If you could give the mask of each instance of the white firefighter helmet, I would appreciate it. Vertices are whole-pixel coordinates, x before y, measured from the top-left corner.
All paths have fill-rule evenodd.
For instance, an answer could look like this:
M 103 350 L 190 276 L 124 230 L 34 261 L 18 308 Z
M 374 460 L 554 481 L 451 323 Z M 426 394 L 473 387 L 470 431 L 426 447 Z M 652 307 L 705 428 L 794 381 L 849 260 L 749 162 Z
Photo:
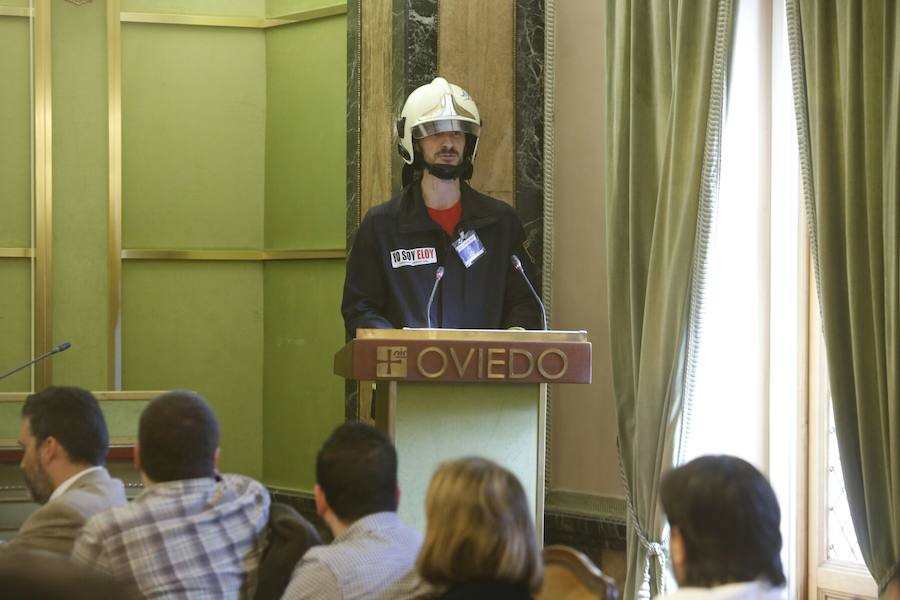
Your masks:
M 474 101 L 465 90 L 441 77 L 437 77 L 431 82 L 415 89 L 406 100 L 397 123 L 398 150 L 405 163 L 412 166 L 416 159 L 414 140 L 445 131 L 459 131 L 467 134 L 466 159 L 470 162 L 474 159 L 482 123 L 478 109 Z

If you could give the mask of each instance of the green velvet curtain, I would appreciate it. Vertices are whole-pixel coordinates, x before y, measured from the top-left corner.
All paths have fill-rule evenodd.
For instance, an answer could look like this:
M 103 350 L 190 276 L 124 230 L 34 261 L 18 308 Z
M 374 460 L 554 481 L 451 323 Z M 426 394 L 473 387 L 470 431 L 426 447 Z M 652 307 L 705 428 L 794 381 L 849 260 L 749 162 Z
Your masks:
M 623 589 L 625 600 L 663 593 L 666 580 L 664 522 L 657 505 L 660 474 L 677 462 L 686 421 L 685 400 L 689 395 L 704 271 L 718 174 L 726 60 L 734 14 L 731 0 L 608 0 L 608 64 L 607 225 L 609 306 L 613 380 L 617 409 L 620 461 L 629 511 L 627 550 L 628 577 Z
M 837 436 L 847 495 L 860 548 L 882 594 L 900 556 L 900 411 L 898 389 L 900 374 L 900 227 L 898 223 L 898 191 L 900 119 L 900 11 L 897 0 L 788 0 L 787 7 L 803 184 L 807 199 Z

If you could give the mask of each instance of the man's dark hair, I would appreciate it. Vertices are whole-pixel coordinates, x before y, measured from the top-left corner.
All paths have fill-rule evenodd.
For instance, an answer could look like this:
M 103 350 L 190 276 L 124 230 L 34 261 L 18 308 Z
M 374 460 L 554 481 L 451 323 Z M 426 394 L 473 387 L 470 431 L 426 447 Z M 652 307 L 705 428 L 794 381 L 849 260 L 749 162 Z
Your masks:
M 28 420 L 31 433 L 39 444 L 52 435 L 66 451 L 72 463 L 84 463 L 97 466 L 105 464 L 109 439 L 107 427 L 103 414 L 95 397 L 89 391 L 75 387 L 51 386 L 42 391 L 29 395 L 26 399 L 20 415 Z
M 663 509 L 671 526 L 678 526 L 683 539 L 686 553 L 683 586 L 708 587 L 727 583 L 752 581 L 764 576 L 774 587 L 786 584 L 780 554 L 782 540 L 779 528 L 780 510 L 774 491 L 763 475 L 749 463 L 737 457 L 722 455 L 700 457 L 667 473 L 662 480 L 660 494 Z
M 360 423 L 348 423 L 338 427 L 325 442 L 317 454 L 316 467 L 316 480 L 323 491 L 329 505 L 338 518 L 347 523 L 371 514 L 388 511 L 394 512 L 397 508 L 397 453 L 391 441 L 382 431 Z
M 215 455 L 219 442 L 219 425 L 213 412 L 205 400 L 195 392 L 184 390 L 176 390 L 162 395 L 150 402 L 141 414 L 138 434 L 141 469 L 153 482 L 161 482 L 208 477 L 213 477 L 215 473 Z

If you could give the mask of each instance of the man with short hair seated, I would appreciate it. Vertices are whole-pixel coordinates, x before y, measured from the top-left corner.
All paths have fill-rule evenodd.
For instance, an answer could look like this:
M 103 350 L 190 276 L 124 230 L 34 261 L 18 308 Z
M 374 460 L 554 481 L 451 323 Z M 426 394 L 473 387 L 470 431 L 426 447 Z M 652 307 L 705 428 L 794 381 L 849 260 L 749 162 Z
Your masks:
M 68 555 L 81 528 L 91 516 L 110 507 L 126 503 L 123 482 L 110 477 L 104 466 L 108 449 L 108 429 L 96 398 L 86 390 L 75 387 L 51 387 L 26 397 L 23 407 L 18 442 L 22 449 L 21 467 L 33 499 L 42 505 L 25 520 L 14 538 L 0 546 L 1 554 L 17 550 L 38 550 Z
M 670 555 L 679 590 L 664 597 L 670 600 L 767 600 L 785 597 L 785 578 L 780 557 L 782 542 L 780 531 L 780 510 L 774 491 L 763 475 L 749 463 L 737 457 L 722 455 L 700 457 L 663 475 L 660 492 L 661 504 L 670 525 Z
M 203 398 L 191 391 L 176 391 L 161 395 L 147 405 L 140 418 L 135 460 L 146 489 L 129 504 L 96 516 L 86 524 L 73 549 L 73 560 L 125 580 L 134 581 L 142 594 L 147 598 L 224 599 L 251 598 L 254 592 L 260 556 L 264 548 L 270 501 L 268 492 L 258 481 L 239 475 L 219 475 L 216 470 L 219 456 L 219 425 L 213 412 Z
M 422 542 L 422 535 L 402 523 L 396 513 L 399 497 L 396 450 L 388 437 L 380 431 L 360 423 L 349 423 L 339 426 L 324 444 L 317 455 L 315 497 L 317 511 L 334 534 L 334 541 L 328 545 L 311 548 L 297 566 L 283 598 L 287 600 L 313 599 L 320 600 L 338 599 L 349 600 L 391 597 L 391 591 L 401 578 L 412 571 Z

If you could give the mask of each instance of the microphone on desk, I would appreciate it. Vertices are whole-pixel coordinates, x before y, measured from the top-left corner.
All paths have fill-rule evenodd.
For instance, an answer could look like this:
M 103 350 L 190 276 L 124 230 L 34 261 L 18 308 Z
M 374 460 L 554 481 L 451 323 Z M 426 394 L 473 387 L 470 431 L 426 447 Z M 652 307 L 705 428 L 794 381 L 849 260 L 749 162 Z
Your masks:
M 547 331 L 547 318 L 544 304 L 531 283 L 524 271 L 523 265 L 517 255 L 513 254 L 510 258 L 512 264 L 515 270 L 519 272 L 526 283 L 529 289 L 540 307 L 542 318 L 543 330 Z
M 444 274 L 444 266 L 438 266 L 435 275 L 435 279 L 426 308 L 427 318 L 427 327 L 432 329 L 431 310 L 437 288 Z
M 55 354 L 65 351 L 71 347 L 71 342 L 65 342 L 55 347 L 48 352 L 28 362 L 23 365 L 12 370 L 0 376 L 0 381 L 22 370 L 47 358 Z

